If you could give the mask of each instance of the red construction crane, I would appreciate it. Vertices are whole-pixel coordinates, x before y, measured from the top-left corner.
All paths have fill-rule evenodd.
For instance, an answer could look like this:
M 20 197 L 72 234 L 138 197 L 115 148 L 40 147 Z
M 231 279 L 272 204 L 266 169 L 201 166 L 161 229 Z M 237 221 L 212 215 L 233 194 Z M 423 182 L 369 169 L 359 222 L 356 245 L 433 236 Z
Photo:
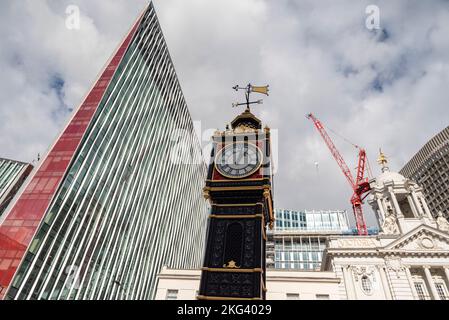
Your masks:
M 359 151 L 357 171 L 354 179 L 349 168 L 330 137 L 327 133 L 323 125 L 313 114 L 309 114 L 306 118 L 312 120 L 328 147 L 344 174 L 350 185 L 353 190 L 353 194 L 350 200 L 352 205 L 355 217 L 357 229 L 359 235 L 368 235 L 367 229 L 362 208 L 363 201 L 366 197 L 371 189 L 367 178 L 364 178 L 365 168 L 367 161 L 366 153 L 364 149 L 354 145 Z

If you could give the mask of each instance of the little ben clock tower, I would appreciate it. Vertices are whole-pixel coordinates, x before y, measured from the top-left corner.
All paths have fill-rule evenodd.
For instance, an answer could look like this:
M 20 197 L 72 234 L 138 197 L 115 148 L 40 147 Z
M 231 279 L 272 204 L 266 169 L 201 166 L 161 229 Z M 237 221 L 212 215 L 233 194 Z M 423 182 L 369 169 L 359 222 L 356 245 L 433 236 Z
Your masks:
M 268 94 L 268 87 L 256 87 L 249 85 L 244 88 L 236 86 L 235 90 L 246 89 L 246 103 L 233 106 L 246 105 L 246 110 L 234 119 L 229 128 L 222 132 L 216 132 L 212 138 L 213 142 L 212 156 L 204 191 L 205 197 L 209 199 L 211 206 L 206 244 L 206 248 L 198 300 L 247 299 L 264 300 L 266 290 L 266 267 L 265 260 L 266 226 L 272 227 L 274 221 L 273 212 L 271 162 L 270 129 L 266 127 L 262 129 L 262 123 L 250 110 L 249 105 L 262 102 L 249 102 L 249 95 L 253 92 Z

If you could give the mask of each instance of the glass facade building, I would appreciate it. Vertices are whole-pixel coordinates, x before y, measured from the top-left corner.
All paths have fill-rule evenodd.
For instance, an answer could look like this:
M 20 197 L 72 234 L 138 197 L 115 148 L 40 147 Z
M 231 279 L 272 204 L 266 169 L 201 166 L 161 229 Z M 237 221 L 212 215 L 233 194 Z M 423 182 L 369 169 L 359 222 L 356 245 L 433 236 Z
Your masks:
M 276 215 L 276 221 L 275 230 L 281 231 L 284 230 L 292 230 L 313 231 L 317 232 L 322 231 L 339 231 L 337 232 L 346 231 L 349 227 L 349 221 L 346 211 L 331 210 L 325 211 L 314 211 L 316 210 L 308 211 L 298 211 L 277 209 L 275 213 Z
M 32 170 L 33 166 L 29 164 L 12 160 L 0 158 L 0 224 L 2 220 L 2 215 L 5 211 L 7 207 L 28 176 Z
M 332 235 L 358 235 L 357 229 L 350 227 L 347 211 L 339 210 L 324 210 L 318 211 L 314 210 L 308 211 L 309 210 L 300 211 L 275 209 L 276 220 L 274 229 L 267 232 L 267 267 L 278 269 L 303 270 L 319 270 L 321 267 L 322 256 L 326 246 L 327 238 Z M 373 235 L 378 234 L 378 228 L 372 227 L 368 229 L 368 235 Z
M 267 245 L 267 267 L 278 269 L 305 270 L 319 270 L 321 266 L 322 254 L 326 246 L 327 237 L 331 235 L 339 235 L 351 232 L 348 217 L 346 211 L 336 210 L 318 211 L 314 210 L 308 211 L 299 211 L 276 209 L 275 212 L 276 217 L 275 228 L 267 233 L 268 238 Z
M 407 163 L 400 171 L 401 174 L 422 186 L 426 199 L 428 205 L 432 214 L 436 218 L 440 211 L 445 218 L 449 220 L 449 125 L 427 142 Z
M 294 235 L 296 236 L 289 236 L 275 237 L 274 244 L 274 263 L 270 266 L 276 269 L 305 270 L 319 270 L 321 266 L 322 256 L 323 252 L 326 247 L 326 236 Z
M 174 268 L 197 268 L 201 266 L 208 209 L 202 193 L 207 168 L 201 158 L 201 148 L 152 4 L 150 3 L 133 26 L 83 102 L 39 166 L 23 192 L 10 209 L 0 228 L 0 297 L 7 299 L 150 299 L 154 297 L 157 275 L 164 264 Z M 181 159 L 197 160 L 182 163 L 173 159 L 174 149 Z M 180 140 L 189 147 L 179 149 Z M 183 131 L 182 139 L 172 133 Z

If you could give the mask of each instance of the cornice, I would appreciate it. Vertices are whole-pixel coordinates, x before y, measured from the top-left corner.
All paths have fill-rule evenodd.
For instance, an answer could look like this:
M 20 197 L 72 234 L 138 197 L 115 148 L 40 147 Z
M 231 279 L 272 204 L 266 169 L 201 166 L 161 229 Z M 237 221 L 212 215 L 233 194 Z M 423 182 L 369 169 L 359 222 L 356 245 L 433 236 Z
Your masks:
M 158 277 L 158 279 L 162 279 L 166 280 L 167 279 L 171 280 L 175 279 L 176 280 L 193 280 L 195 281 L 200 280 L 201 277 L 200 274 L 196 275 L 175 274 L 174 274 L 160 274 L 156 277 Z
M 392 256 L 428 256 L 449 257 L 449 250 L 412 250 L 390 249 L 380 249 L 369 250 L 359 249 L 331 249 L 326 252 L 327 256 L 341 257 L 342 256 L 351 256 L 355 257 L 360 256 L 377 256 L 381 258 Z
M 272 281 L 283 282 L 287 282 L 291 283 L 294 282 L 315 282 L 319 281 L 321 283 L 335 283 L 339 284 L 342 280 L 339 278 L 328 278 L 318 277 L 320 278 L 312 277 L 304 277 L 306 278 L 301 277 L 297 277 L 277 276 L 273 276 L 267 275 L 267 280 Z

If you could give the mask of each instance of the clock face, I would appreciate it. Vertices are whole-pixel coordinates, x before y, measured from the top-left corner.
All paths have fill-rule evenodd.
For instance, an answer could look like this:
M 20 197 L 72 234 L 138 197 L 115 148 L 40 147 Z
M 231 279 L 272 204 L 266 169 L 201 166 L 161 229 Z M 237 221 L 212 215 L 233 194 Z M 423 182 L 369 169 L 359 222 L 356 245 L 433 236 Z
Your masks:
M 251 175 L 257 171 L 261 165 L 262 161 L 262 154 L 259 148 L 253 144 L 241 142 L 228 145 L 219 151 L 216 157 L 216 168 L 220 174 L 226 177 L 235 179 L 247 177 Z

